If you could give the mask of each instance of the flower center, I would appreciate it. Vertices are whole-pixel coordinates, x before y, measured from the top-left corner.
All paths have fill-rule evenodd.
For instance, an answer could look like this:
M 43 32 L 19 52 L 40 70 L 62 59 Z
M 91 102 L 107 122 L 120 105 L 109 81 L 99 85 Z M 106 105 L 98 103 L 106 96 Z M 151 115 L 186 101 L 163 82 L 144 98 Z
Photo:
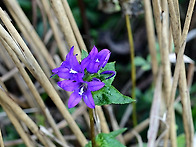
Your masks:
M 84 87 L 82 86 L 79 92 L 79 95 L 82 95 L 84 92 Z
M 70 71 L 70 73 L 75 73 L 73 74 L 77 73 L 79 73 L 71 68 Z
M 97 58 L 95 62 L 99 63 L 100 62 L 98 58 Z

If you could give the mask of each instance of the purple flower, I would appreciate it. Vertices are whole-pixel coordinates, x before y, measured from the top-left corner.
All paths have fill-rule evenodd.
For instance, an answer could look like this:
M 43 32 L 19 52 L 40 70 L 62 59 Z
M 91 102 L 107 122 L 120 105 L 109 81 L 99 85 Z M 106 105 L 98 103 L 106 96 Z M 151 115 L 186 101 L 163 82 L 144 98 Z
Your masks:
M 56 74 L 61 78 L 71 80 L 81 80 L 84 75 L 84 71 L 81 67 L 81 66 L 78 62 L 76 56 L 77 55 L 73 55 L 74 47 L 74 46 L 69 50 L 71 51 L 67 54 L 66 59 L 66 60 L 62 62 L 61 66 L 52 70 L 52 71 L 54 74 L 52 76 Z
M 98 54 L 98 51 L 96 47 L 94 46 L 93 48 L 87 57 L 83 59 L 81 63 L 82 69 L 85 69 L 86 68 L 89 73 L 96 73 L 100 70 L 99 69 L 104 67 L 107 63 L 109 59 L 111 52 L 107 49 L 105 49 L 101 50 Z
M 89 81 L 91 82 L 84 81 L 80 82 L 72 80 L 64 80 L 64 81 L 57 82 L 58 86 L 67 91 L 73 91 L 73 92 L 70 97 L 68 103 L 68 108 L 71 108 L 77 105 L 80 101 L 82 99 L 89 108 L 95 108 L 95 106 L 94 101 L 92 96 L 91 91 L 96 91 L 102 88 L 105 84 L 103 82 L 99 81 Z
M 115 71 L 104 71 L 101 73 L 99 74 L 109 74 L 112 75 L 108 77 L 105 79 L 109 79 L 113 77 L 116 73 Z

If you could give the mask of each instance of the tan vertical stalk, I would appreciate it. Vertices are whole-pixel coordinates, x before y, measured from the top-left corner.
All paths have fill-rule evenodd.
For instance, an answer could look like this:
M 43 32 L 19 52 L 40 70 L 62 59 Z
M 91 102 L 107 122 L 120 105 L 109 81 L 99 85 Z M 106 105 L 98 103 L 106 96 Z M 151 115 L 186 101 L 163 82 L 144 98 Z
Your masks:
M 51 4 L 53 8 L 58 20 L 62 31 L 65 37 L 69 47 L 70 49 L 73 45 L 75 47 L 74 52 L 76 54 L 78 54 L 77 58 L 80 62 L 81 58 L 81 56 L 78 44 L 75 37 L 69 21 L 66 14 L 63 6 L 61 0 L 51 0 Z
M 150 118 L 149 127 L 147 135 L 148 141 L 148 145 L 146 146 L 150 147 L 154 147 L 156 146 L 155 143 L 157 137 L 159 126 L 160 109 L 162 93 L 162 85 L 163 81 L 162 74 L 162 70 L 161 67 L 158 73 L 157 79 L 154 92 L 152 104 L 150 112 Z
M 55 22 L 54 16 L 52 12 L 50 11 L 52 11 L 48 1 L 46 0 L 42 0 L 43 7 L 48 17 L 49 22 L 51 27 L 53 31 L 54 36 L 57 43 L 58 47 L 60 51 L 61 57 L 63 59 L 65 59 L 65 54 L 66 56 L 68 51 L 65 44 L 63 41 L 62 37 L 59 35 L 60 31 L 56 23 Z
M 12 50 L 2 39 L 1 41 L 2 43 L 6 49 L 10 56 L 13 60 L 15 64 L 19 70 L 24 79 L 32 93 L 39 106 L 44 114 L 48 120 L 49 123 L 53 129 L 55 134 L 59 140 L 63 142 L 65 144 L 67 144 L 64 139 L 62 135 L 57 127 L 55 122 L 48 109 L 45 105 L 41 97 L 35 87 L 27 73 L 23 67 L 21 63 L 14 52 Z
M 27 147 L 33 147 L 35 146 L 32 141 L 29 137 L 31 135 L 27 134 L 26 134 L 25 130 L 24 130 L 14 114 L 14 112 L 5 105 L 4 104 L 3 102 L 2 104 L 1 104 L 4 110 L 7 114 L 10 120 L 14 126 L 16 130 L 24 142 Z
M 33 27 L 24 13 L 21 8 L 18 4 L 16 0 L 8 0 L 4 1 L 7 7 L 12 9 L 15 14 L 17 14 L 17 17 L 20 21 L 25 29 L 28 33 L 29 36 L 31 37 L 32 41 L 36 46 L 42 54 L 43 55 L 45 59 L 48 63 L 51 69 L 54 69 L 56 66 L 53 60 L 52 59 L 51 55 L 50 55 L 45 46 L 41 40 Z M 31 43 L 30 41 L 29 43 Z
M 13 111 L 20 120 L 24 122 L 27 126 L 38 138 L 43 144 L 44 145 L 47 147 L 48 146 L 47 141 L 46 141 L 36 125 L 28 116 L 18 105 L 14 103 L 8 95 L 1 89 L 0 90 L 0 103 L 7 106 L 8 107 Z
M 168 31 L 166 16 L 166 14 L 163 10 L 162 15 L 162 39 L 161 56 L 161 60 L 163 67 L 163 75 L 164 81 L 163 79 L 164 89 L 164 94 L 166 98 L 166 106 L 169 106 L 169 101 L 171 89 L 171 69 L 169 59 L 169 44 L 168 35 L 167 31 Z M 175 117 L 175 113 L 173 108 L 169 114 L 171 115 L 170 134 L 171 132 L 171 143 L 173 147 L 177 146 L 176 141 L 176 134 Z
M 156 54 L 155 38 L 154 26 L 153 22 L 152 11 L 151 4 L 150 0 L 144 0 L 145 16 L 146 26 L 147 32 L 148 44 L 151 57 L 152 70 L 154 79 L 155 81 L 156 79 L 158 68 L 158 62 L 156 56 L 157 52 Z
M 76 39 L 80 48 L 81 49 L 85 49 L 83 50 L 87 51 L 86 46 L 84 43 L 84 42 L 78 28 L 75 20 L 72 13 L 67 1 L 68 0 L 61 0 L 66 14 L 68 18 L 70 23 Z
M 160 19 L 161 13 L 161 5 L 159 0 L 152 0 L 153 7 L 153 11 L 155 19 L 156 30 L 158 37 L 159 47 L 161 47 L 161 17 Z
M 101 124 L 101 129 L 103 133 L 109 133 L 110 131 L 107 123 L 105 117 L 101 106 L 96 106 L 96 108 Z
M 189 3 L 189 5 L 188 9 L 184 26 L 181 38 L 179 44 L 175 44 L 179 42 L 175 41 L 177 42 L 174 41 L 175 45 L 175 47 L 179 48 L 179 52 L 177 49 L 177 59 L 176 66 L 175 68 L 173 81 L 171 95 L 171 103 L 170 103 L 172 106 L 175 96 L 175 91 L 176 89 L 179 76 L 179 75 L 183 77 L 185 81 L 183 81 L 181 85 L 178 86 L 185 86 L 186 80 L 185 78 L 186 76 L 182 74 L 185 74 L 183 62 L 183 56 L 186 43 L 186 38 L 190 24 L 191 19 L 193 11 L 194 6 L 195 4 L 195 0 L 191 0 Z M 187 99 L 187 94 L 186 92 L 187 90 L 187 86 L 182 88 L 186 91 L 181 91 L 182 96 L 186 96 L 186 97 L 181 97 L 181 99 L 185 99 L 188 101 L 186 102 L 182 100 L 183 106 L 185 110 L 183 110 L 183 112 L 186 111 L 188 112 L 188 116 L 184 116 L 187 114 L 183 114 L 183 119 L 183 121 L 189 121 L 189 129 L 186 131 L 185 132 L 187 138 L 188 134 L 186 133 L 188 130 L 190 135 L 191 133 L 191 137 L 188 140 L 190 144 L 191 145 L 192 145 L 193 127 L 192 121 L 191 119 L 187 120 L 186 119 L 190 118 L 191 118 L 191 112 L 189 109 L 189 112 L 185 109 L 188 108 L 190 109 L 190 103 L 189 100 L 187 100 L 189 97 L 189 95 Z M 170 10 L 171 8 L 170 14 L 171 12 L 170 16 L 175 18 L 175 12 L 173 4 L 171 0 L 168 0 L 168 5 L 169 3 L 171 5 Z M 175 25 L 174 23 L 173 23 L 171 23 L 174 29 Z M 173 28 L 173 35 L 176 33 Z M 184 117 L 189 117 L 185 119 L 185 118 Z M 175 21 L 176 23 L 178 22 L 176 21 Z M 186 103 L 183 103 L 184 102 Z M 186 105 L 188 106 L 185 106 Z M 171 106 L 170 107 L 171 109 Z M 186 130 L 186 127 L 185 128 Z
M 104 107 L 108 110 L 108 111 L 111 123 L 113 130 L 113 131 L 117 130 L 121 129 L 120 128 L 117 122 L 116 118 L 114 114 L 113 109 L 111 105 L 108 105 Z M 124 139 L 121 133 L 117 138 L 122 144 L 126 144 L 125 143 Z
M 1 132 L 1 128 L 0 131 L 0 146 L 3 147 L 4 147 L 3 138 Z
M 67 121 L 71 129 L 76 136 L 81 145 L 84 146 L 87 142 L 87 141 L 83 134 L 77 125 L 64 105 L 61 99 L 48 79 L 40 67 L 24 42 L 21 37 L 16 30 L 9 20 L 5 18 L 4 21 L 3 19 L 5 25 L 9 31 L 12 36 L 16 39 L 19 44 L 21 48 L 18 48 L 18 46 L 16 46 L 12 39 L 2 26 L 0 24 L 0 35 L 7 43 L 27 67 L 30 71 L 40 83 L 53 101 L 63 116 Z

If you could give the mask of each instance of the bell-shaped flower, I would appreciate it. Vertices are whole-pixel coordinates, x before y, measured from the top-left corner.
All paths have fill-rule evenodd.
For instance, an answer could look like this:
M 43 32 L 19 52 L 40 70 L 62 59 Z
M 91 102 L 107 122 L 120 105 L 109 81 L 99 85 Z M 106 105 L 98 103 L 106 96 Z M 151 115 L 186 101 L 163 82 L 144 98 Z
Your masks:
M 99 52 L 98 51 L 96 47 L 94 46 L 88 56 L 81 61 L 81 65 L 83 69 L 87 68 L 85 69 L 90 73 L 96 73 L 100 70 L 99 69 L 104 67 L 107 63 L 109 59 L 111 53 L 108 49 L 104 49 Z
M 67 91 L 73 91 L 73 92 L 70 97 L 68 101 L 68 108 L 71 108 L 77 105 L 81 100 L 82 99 L 89 108 L 95 108 L 95 104 L 92 96 L 91 91 L 96 91 L 102 88 L 105 84 L 102 82 L 98 80 L 94 80 L 89 82 L 85 81 L 80 82 L 72 80 L 65 80 L 63 81 L 57 82 L 58 86 Z
M 81 79 L 84 75 L 84 71 L 81 67 L 81 66 L 78 62 L 76 57 L 77 56 L 73 54 L 74 50 L 74 46 L 69 50 L 71 51 L 67 54 L 66 59 L 66 60 L 62 62 L 61 66 L 52 70 L 53 73 L 55 73 L 51 76 L 54 76 L 56 74 L 61 78 L 71 80 L 76 80 Z

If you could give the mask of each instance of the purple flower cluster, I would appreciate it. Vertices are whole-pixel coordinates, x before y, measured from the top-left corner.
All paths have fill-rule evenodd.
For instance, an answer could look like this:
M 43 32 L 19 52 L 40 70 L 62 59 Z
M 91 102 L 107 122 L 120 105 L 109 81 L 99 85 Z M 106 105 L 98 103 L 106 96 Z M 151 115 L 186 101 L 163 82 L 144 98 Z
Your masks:
M 75 106 L 79 103 L 82 98 L 83 100 L 89 108 L 95 108 L 95 104 L 92 96 L 91 91 L 96 91 L 100 89 L 105 86 L 105 83 L 101 82 L 101 80 L 97 78 L 88 78 L 89 76 L 94 74 L 96 73 L 107 64 L 108 61 L 111 53 L 108 49 L 104 49 L 99 52 L 95 46 L 93 48 L 87 57 L 82 60 L 80 65 L 77 60 L 76 55 L 73 54 L 74 50 L 74 46 L 69 50 L 71 51 L 67 54 L 66 59 L 61 65 L 61 66 L 52 70 L 53 73 L 58 75 L 61 78 L 66 80 L 61 81 L 57 82 L 58 86 L 67 91 L 69 91 L 73 92 L 70 97 L 68 103 L 68 108 L 71 108 Z M 105 71 L 100 74 L 111 74 L 113 75 L 107 78 L 107 79 L 112 77 L 116 73 L 113 71 Z

